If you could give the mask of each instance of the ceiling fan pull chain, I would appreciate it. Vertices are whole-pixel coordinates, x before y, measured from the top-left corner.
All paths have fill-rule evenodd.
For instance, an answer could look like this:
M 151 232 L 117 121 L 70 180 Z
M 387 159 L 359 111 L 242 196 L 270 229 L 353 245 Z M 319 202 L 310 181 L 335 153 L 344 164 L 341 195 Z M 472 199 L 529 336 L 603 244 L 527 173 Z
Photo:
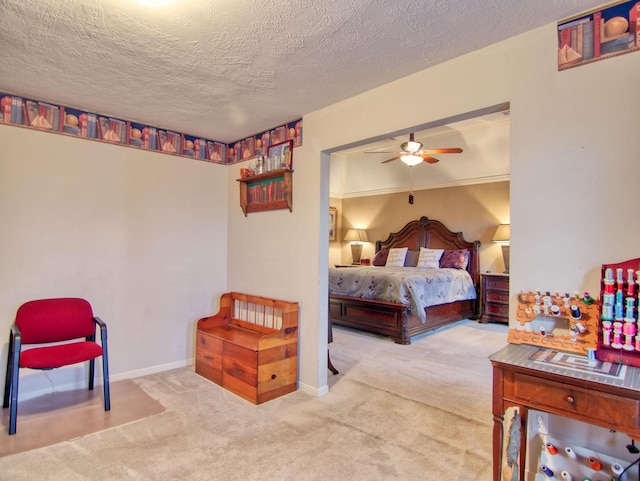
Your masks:
M 408 202 L 410 205 L 414 204 L 413 184 L 413 166 L 409 166 L 410 174 L 410 186 L 409 184 L 410 189 L 409 193 Z

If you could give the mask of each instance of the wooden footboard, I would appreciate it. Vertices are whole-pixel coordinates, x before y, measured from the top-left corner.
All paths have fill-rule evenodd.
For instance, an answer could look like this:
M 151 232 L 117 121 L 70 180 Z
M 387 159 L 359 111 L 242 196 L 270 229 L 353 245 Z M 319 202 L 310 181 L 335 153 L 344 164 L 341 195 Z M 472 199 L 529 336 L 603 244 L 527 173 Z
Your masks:
M 331 295 L 329 299 L 329 314 L 333 323 L 366 330 L 366 331 L 389 336 L 398 344 L 411 344 L 408 326 L 409 311 L 410 305 L 383 301 L 362 299 L 336 295 Z
M 460 301 L 426 308 L 426 322 L 421 322 L 420 318 L 410 312 L 410 306 L 405 304 L 335 295 L 330 295 L 329 300 L 329 315 L 333 323 L 363 330 L 376 334 L 388 336 L 396 343 L 406 345 L 411 344 L 411 337 L 463 319 L 477 317 L 476 300 Z

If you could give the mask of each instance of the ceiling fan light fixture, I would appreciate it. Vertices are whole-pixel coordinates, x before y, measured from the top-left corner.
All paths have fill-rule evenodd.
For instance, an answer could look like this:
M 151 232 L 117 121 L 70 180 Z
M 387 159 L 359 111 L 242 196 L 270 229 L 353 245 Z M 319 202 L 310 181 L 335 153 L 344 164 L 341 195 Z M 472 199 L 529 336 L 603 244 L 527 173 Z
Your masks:
M 417 165 L 423 162 L 423 158 L 421 156 L 413 154 L 409 154 L 407 155 L 403 155 L 400 157 L 401 161 L 405 163 L 407 165 L 412 167 Z
M 420 150 L 421 149 L 423 144 L 420 142 L 416 141 L 412 139 L 412 140 L 409 141 L 402 144 L 401 145 L 402 150 L 406 152 L 414 153 Z

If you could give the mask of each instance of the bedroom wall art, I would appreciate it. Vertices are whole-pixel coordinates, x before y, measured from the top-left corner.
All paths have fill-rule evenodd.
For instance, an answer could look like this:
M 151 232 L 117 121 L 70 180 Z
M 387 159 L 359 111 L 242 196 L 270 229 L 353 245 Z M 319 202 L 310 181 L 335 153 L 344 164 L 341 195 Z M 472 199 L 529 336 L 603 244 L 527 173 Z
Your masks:
M 266 153 L 268 146 L 291 140 L 293 148 L 302 145 L 302 119 L 295 120 L 249 137 L 229 144 L 160 128 L 41 101 L 35 100 L 0 92 L 0 123 L 46 131 L 54 133 L 73 136 L 172 155 L 176 155 L 219 164 L 232 164 L 251 159 Z
M 558 43 L 557 55 L 558 59 L 558 71 L 582 65 L 607 58 L 640 50 L 640 1 L 634 0 L 613 3 L 601 8 L 559 22 L 557 27 Z

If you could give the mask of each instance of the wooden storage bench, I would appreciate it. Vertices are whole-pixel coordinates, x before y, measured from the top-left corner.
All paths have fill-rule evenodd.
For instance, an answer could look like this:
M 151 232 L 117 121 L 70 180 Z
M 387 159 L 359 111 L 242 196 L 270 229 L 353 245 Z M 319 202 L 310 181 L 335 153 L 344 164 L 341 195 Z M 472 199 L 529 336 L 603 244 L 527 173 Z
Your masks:
M 216 315 L 200 319 L 197 323 L 196 344 L 196 372 L 219 385 L 256 404 L 262 403 L 297 390 L 298 338 L 298 303 L 239 293 L 231 292 L 221 296 L 219 311 Z

